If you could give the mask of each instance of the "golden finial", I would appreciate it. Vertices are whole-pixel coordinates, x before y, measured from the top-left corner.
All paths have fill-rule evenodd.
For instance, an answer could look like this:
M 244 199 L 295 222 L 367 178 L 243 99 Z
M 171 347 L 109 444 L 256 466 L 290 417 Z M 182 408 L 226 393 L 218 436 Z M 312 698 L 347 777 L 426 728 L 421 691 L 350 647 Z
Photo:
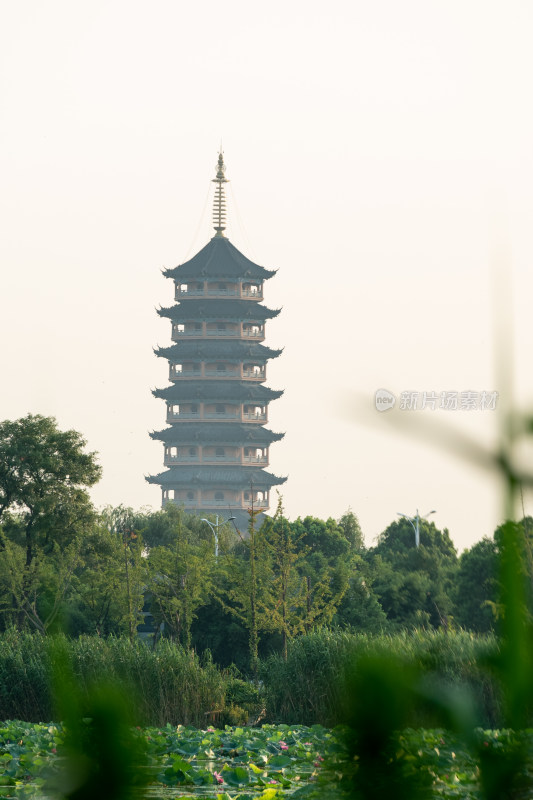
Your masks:
M 212 181 L 216 183 L 213 210 L 213 225 L 216 232 L 216 237 L 224 237 L 224 232 L 226 225 L 226 207 L 225 192 L 223 184 L 229 181 L 225 177 L 225 166 L 222 152 L 220 150 L 218 160 L 216 178 Z

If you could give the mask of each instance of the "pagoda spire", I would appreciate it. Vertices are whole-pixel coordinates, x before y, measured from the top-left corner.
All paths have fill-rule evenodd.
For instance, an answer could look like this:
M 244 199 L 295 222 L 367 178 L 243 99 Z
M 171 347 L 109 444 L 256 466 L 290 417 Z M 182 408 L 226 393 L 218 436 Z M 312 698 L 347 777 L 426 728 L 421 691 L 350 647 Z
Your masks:
M 226 202 L 224 184 L 230 182 L 225 177 L 225 166 L 222 152 L 220 150 L 218 160 L 216 178 L 211 181 L 216 183 L 213 207 L 213 225 L 216 232 L 215 237 L 224 237 L 224 231 L 226 227 Z

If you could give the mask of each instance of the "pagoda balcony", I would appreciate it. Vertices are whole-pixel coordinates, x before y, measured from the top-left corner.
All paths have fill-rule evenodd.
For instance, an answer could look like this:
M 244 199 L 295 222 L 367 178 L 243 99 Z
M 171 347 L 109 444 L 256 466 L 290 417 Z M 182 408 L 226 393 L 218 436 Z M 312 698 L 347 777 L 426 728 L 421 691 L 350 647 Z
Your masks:
M 202 464 L 217 464 L 221 465 L 230 464 L 236 464 L 240 463 L 240 458 L 236 456 L 223 456 L 205 455 L 202 460 Z
M 177 325 L 173 325 L 172 328 L 171 339 L 176 342 L 180 341 L 184 338 L 195 338 L 199 339 L 203 338 L 204 334 L 202 328 L 185 329 L 181 328 Z
M 181 420 L 197 420 L 201 418 L 201 415 L 199 411 L 191 411 L 175 412 L 168 410 L 166 418 L 167 423 L 170 423 Z
M 199 377 L 202 375 L 201 369 L 188 369 L 178 370 L 172 365 L 170 365 L 169 370 L 169 380 L 174 380 Z
M 219 379 L 240 379 L 240 375 L 238 369 L 236 368 L 230 370 L 226 369 L 227 370 L 210 369 L 206 368 L 204 373 L 205 377 L 215 377 Z
M 207 337 L 215 337 L 219 339 L 234 338 L 238 338 L 241 336 L 241 332 L 237 329 L 211 329 L 207 328 L 206 333 Z
M 176 499 L 168 497 L 162 497 L 162 506 L 164 509 L 166 505 L 171 504 L 182 506 L 186 509 L 193 510 L 198 509 L 198 501 L 194 500 L 184 499 Z
M 203 419 L 218 420 L 231 420 L 238 419 L 240 415 L 239 410 L 232 410 L 234 411 L 216 412 L 205 412 L 203 415 Z
M 241 417 L 241 421 L 246 422 L 266 422 L 268 417 L 266 410 L 261 412 L 257 411 L 254 412 L 250 411 L 243 411 Z
M 198 456 L 180 456 L 164 455 L 164 466 L 171 466 L 181 464 L 197 464 L 201 462 Z
M 266 369 L 263 367 L 261 370 L 257 371 L 253 369 L 247 368 L 242 368 L 242 378 L 253 380 L 262 381 L 266 380 Z
M 258 341 L 261 341 L 265 339 L 265 331 L 263 325 L 262 327 L 252 328 L 243 327 L 242 332 L 242 336 L 245 338 L 251 338 Z
M 179 300 L 185 297 L 204 297 L 204 289 L 190 289 L 186 287 L 175 286 L 175 300 Z
M 262 287 L 257 289 L 253 288 L 242 288 L 241 293 L 241 297 L 244 299 L 250 299 L 263 300 L 263 292 Z
M 207 297 L 212 298 L 238 297 L 240 296 L 240 292 L 239 288 L 235 287 L 229 287 L 225 289 L 213 288 L 208 288 L 206 295 Z
M 247 455 L 249 456 L 244 455 L 242 458 L 242 464 L 255 464 L 268 465 L 269 461 L 266 455 L 257 456 Z

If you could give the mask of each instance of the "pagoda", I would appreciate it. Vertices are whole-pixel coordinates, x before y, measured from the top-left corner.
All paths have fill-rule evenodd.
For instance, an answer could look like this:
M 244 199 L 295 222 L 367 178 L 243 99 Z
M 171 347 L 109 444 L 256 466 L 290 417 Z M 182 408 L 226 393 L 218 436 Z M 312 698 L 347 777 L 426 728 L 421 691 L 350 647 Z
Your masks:
M 284 394 L 265 386 L 268 361 L 282 353 L 264 345 L 266 321 L 280 313 L 263 305 L 263 283 L 276 273 L 249 261 L 226 237 L 225 164 L 220 152 L 216 171 L 213 217 L 214 237 L 193 258 L 174 268 L 164 270 L 163 274 L 174 281 L 176 305 L 158 310 L 160 316 L 170 318 L 172 325 L 172 346 L 155 349 L 156 355 L 168 360 L 170 386 L 153 391 L 154 396 L 165 400 L 167 429 L 149 434 L 152 438 L 163 442 L 165 471 L 146 480 L 162 487 L 162 506 L 172 501 L 193 513 L 227 513 L 244 523 L 244 512 L 252 506 L 266 512 L 270 506 L 270 489 L 286 480 L 268 472 L 270 444 L 284 436 L 266 429 L 269 403 Z

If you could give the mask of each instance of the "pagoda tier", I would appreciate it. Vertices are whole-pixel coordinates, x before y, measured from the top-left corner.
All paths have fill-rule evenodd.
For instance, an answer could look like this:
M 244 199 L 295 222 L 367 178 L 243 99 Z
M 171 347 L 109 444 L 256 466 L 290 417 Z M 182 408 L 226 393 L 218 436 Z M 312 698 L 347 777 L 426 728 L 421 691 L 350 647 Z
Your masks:
M 207 381 L 195 380 L 182 383 L 175 383 L 163 389 L 157 389 L 152 392 L 154 396 L 174 403 L 181 402 L 188 402 L 196 400 L 207 402 L 239 402 L 243 403 L 252 402 L 264 405 L 273 399 L 277 399 L 283 395 L 283 391 L 275 391 L 259 383 L 234 381 Z
M 156 355 L 168 359 L 170 386 L 152 391 L 154 396 L 166 401 L 168 429 L 150 434 L 152 438 L 164 442 L 164 465 L 170 469 L 146 480 L 162 487 L 164 505 L 169 502 L 182 504 L 189 510 L 204 514 L 224 509 L 239 518 L 250 505 L 266 511 L 270 503 L 270 488 L 286 481 L 261 468 L 269 465 L 269 445 L 284 437 L 263 427 L 267 420 L 269 403 L 284 393 L 265 387 L 267 361 L 282 353 L 258 343 L 264 339 L 266 322 L 281 313 L 262 305 L 264 282 L 276 273 L 249 260 L 225 238 L 224 185 L 225 181 L 223 159 L 220 153 L 217 170 L 214 215 L 216 236 L 190 260 L 172 269 L 164 269 L 164 275 L 174 280 L 176 305 L 159 309 L 158 314 L 171 320 L 173 346 L 155 349 Z
M 252 465 L 269 466 L 269 444 L 283 439 L 283 434 L 274 433 L 260 425 L 231 424 L 225 423 L 212 424 L 208 422 L 201 424 L 191 423 L 187 425 L 174 425 L 166 430 L 150 434 L 152 438 L 162 440 L 165 445 L 164 465 L 169 466 L 184 464 L 223 464 L 248 466 Z
M 263 446 L 279 441 L 284 437 L 284 433 L 275 433 L 262 426 L 253 426 L 236 423 L 212 423 L 206 422 L 201 424 L 191 423 L 183 426 L 174 425 L 161 431 L 149 433 L 151 438 L 162 441 L 165 445 L 190 444 L 196 444 L 205 441 L 231 445 L 236 443 Z
M 163 317 L 167 317 L 173 321 L 203 320 L 207 321 L 228 320 L 259 320 L 264 321 L 278 316 L 281 311 L 267 308 L 260 303 L 245 300 L 223 299 L 207 299 L 203 300 L 191 299 L 185 300 L 181 299 L 178 305 L 167 308 L 160 308 L 157 313 Z
M 216 236 L 190 260 L 174 268 L 164 270 L 162 274 L 179 282 L 194 280 L 207 281 L 222 279 L 240 282 L 254 280 L 263 281 L 275 276 L 276 270 L 269 270 L 252 262 L 231 244 L 229 240 L 223 236 Z
M 218 467 L 200 466 L 178 466 L 158 475 L 148 477 L 146 481 L 161 485 L 163 493 L 163 506 L 170 502 L 182 504 L 189 510 L 197 510 L 203 513 L 220 509 L 228 510 L 244 509 L 251 505 L 252 497 L 255 507 L 264 510 L 269 508 L 269 495 L 271 487 L 285 482 L 286 478 L 280 478 L 264 470 L 240 466 L 222 466 Z
M 263 363 L 270 359 L 276 358 L 282 353 L 282 349 L 274 350 L 256 342 L 241 340 L 232 341 L 213 339 L 207 340 L 196 340 L 182 341 L 177 344 L 164 348 L 159 348 L 155 350 L 156 355 L 174 362 L 195 360 L 222 359 L 236 363 L 246 360 L 252 360 Z

